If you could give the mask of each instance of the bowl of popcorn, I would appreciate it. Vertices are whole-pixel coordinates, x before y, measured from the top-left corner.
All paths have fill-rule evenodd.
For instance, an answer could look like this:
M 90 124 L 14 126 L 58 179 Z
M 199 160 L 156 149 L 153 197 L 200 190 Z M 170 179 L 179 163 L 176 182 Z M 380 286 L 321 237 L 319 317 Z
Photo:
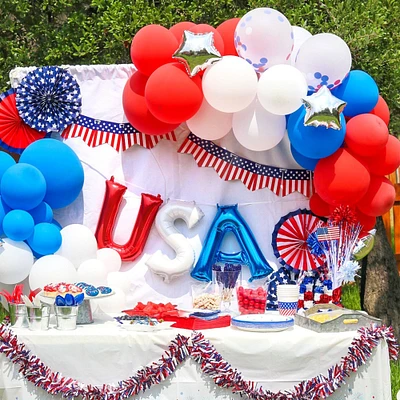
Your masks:
M 192 285 L 192 304 L 194 309 L 209 310 L 219 310 L 221 305 L 222 293 L 222 288 L 220 284 L 211 282 L 203 284 Z

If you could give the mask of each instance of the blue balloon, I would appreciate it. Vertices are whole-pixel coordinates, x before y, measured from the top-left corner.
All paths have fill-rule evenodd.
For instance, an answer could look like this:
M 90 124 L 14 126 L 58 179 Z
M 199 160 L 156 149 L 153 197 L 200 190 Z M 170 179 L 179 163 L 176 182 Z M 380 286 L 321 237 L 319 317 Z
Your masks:
M 8 206 L 14 209 L 30 210 L 38 206 L 42 202 L 46 192 L 46 183 L 42 174 L 38 169 L 31 165 L 23 163 L 18 163 L 7 169 L 2 178 L 1 183 L 1 196 Z
M 10 211 L 11 211 L 10 207 L 6 204 L 0 196 L 0 235 L 4 234 L 3 233 L 2 224 L 3 224 L 3 220 L 6 214 Z
M 314 159 L 306 157 L 301 154 L 291 145 L 290 149 L 293 157 L 296 162 L 302 167 L 307 170 L 314 171 L 315 168 L 317 163 L 318 163 L 319 159 Z
M 15 160 L 12 157 L 12 156 L 7 153 L 3 152 L 5 151 L 0 151 L 0 182 L 3 175 L 8 168 L 16 164 Z
M 43 222 L 47 222 L 51 223 L 53 219 L 53 212 L 51 208 L 47 203 L 43 202 L 38 205 L 38 206 L 31 210 L 29 210 L 29 212 L 32 216 L 34 220 L 35 224 L 41 223 Z
M 350 117 L 365 113 L 369 113 L 377 104 L 379 97 L 379 90 L 377 84 L 371 76 L 365 72 L 360 70 L 352 70 L 342 84 L 333 90 L 332 89 L 332 94 L 347 103 L 343 112 L 345 116 Z
M 60 247 L 62 242 L 62 238 L 61 233 L 57 226 L 49 223 L 38 223 L 34 228 L 33 233 L 28 239 L 28 244 L 34 252 L 40 255 L 47 255 L 54 254 Z
M 238 252 L 234 253 L 226 253 L 221 251 L 217 251 L 215 262 L 219 263 L 240 264 L 248 264 L 248 260 L 245 252 L 243 251 Z
M 27 212 L 23 210 L 12 210 L 4 216 L 2 227 L 5 234 L 9 239 L 16 241 L 23 241 L 32 235 L 34 228 L 34 221 L 31 215 Z
M 225 235 L 228 232 L 233 232 L 248 260 L 251 274 L 250 281 L 265 277 L 274 271 L 264 257 L 256 241 L 252 232 L 246 222 L 237 209 L 237 205 L 221 206 L 217 205 L 217 213 L 210 227 L 203 244 L 203 248 L 199 258 L 191 274 L 192 278 L 202 281 L 212 281 L 212 266 L 215 261 Z
M 304 126 L 304 118 L 306 111 L 303 109 L 292 129 L 288 129 L 289 140 L 296 151 L 307 158 L 319 159 L 327 157 L 340 148 L 344 140 L 346 129 L 346 122 L 342 113 L 340 117 L 342 127 L 339 131 L 331 128 L 320 127 Z
M 47 189 L 44 201 L 48 203 L 51 208 L 55 209 L 64 207 L 72 203 L 78 196 L 83 186 L 84 178 L 84 172 L 79 159 L 72 149 L 65 144 L 55 139 L 41 139 L 28 146 L 21 155 L 20 162 L 28 163 L 39 169 L 42 173 L 46 181 Z
M 57 220 L 54 219 L 50 222 L 57 227 L 60 231 L 63 229 L 62 226 Z
M 294 127 L 299 117 L 303 112 L 305 110 L 304 106 L 301 106 L 294 112 L 288 116 L 287 121 L 287 129 L 289 133 L 289 130 L 293 130 Z

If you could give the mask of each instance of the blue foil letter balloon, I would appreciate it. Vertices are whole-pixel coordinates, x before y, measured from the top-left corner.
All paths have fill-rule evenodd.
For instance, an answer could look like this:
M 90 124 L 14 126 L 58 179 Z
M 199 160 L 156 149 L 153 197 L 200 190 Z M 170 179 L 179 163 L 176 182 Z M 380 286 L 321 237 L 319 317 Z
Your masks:
M 251 274 L 250 281 L 265 277 L 274 271 L 264 257 L 257 243 L 251 230 L 244 219 L 239 212 L 236 205 L 221 206 L 217 205 L 217 213 L 205 238 L 202 251 L 198 260 L 191 274 L 192 278 L 202 281 L 212 281 L 212 266 L 215 261 L 224 237 L 227 232 L 233 232 L 247 258 Z

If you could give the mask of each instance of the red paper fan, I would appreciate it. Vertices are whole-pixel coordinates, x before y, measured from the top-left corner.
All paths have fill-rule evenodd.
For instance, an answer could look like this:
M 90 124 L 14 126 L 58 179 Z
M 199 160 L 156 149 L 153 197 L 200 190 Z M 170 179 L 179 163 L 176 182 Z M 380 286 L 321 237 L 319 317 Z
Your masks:
M 0 95 L 0 146 L 9 151 L 21 154 L 24 149 L 30 144 L 35 141 L 46 137 L 46 133 L 37 131 L 26 124 L 19 115 L 16 105 L 15 93 L 14 89 L 11 89 Z

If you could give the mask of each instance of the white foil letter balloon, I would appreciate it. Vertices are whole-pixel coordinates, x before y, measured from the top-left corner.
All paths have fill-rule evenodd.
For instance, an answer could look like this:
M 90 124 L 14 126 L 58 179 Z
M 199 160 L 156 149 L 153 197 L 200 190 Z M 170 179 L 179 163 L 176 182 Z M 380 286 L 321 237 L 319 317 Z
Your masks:
M 185 221 L 189 229 L 193 227 L 202 219 L 204 215 L 201 209 L 193 202 L 173 200 L 161 207 L 156 217 L 155 224 L 159 234 L 164 239 L 166 243 L 174 249 L 176 253 L 176 257 L 172 260 L 160 251 L 158 251 L 147 260 L 146 264 L 155 274 L 159 275 L 168 283 L 172 279 L 190 270 L 195 260 L 195 256 L 194 251 L 189 241 L 174 225 L 175 220 L 180 219 Z

